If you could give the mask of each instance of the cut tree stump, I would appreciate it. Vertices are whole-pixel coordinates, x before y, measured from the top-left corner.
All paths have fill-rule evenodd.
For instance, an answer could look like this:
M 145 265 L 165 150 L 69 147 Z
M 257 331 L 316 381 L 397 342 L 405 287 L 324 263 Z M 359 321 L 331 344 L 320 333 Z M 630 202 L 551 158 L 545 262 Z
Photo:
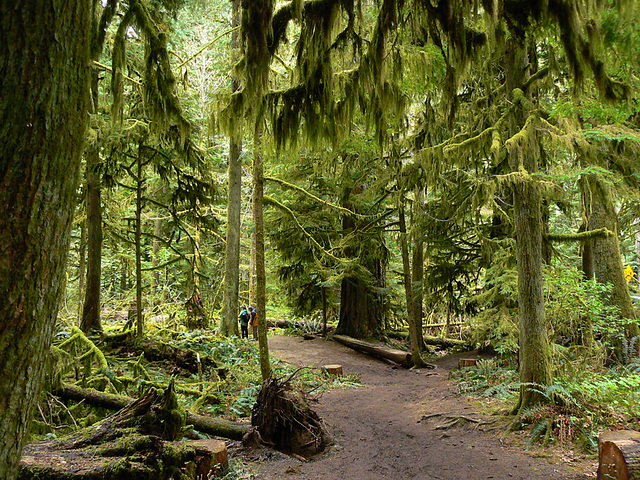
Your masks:
M 640 432 L 628 430 L 603 432 L 599 437 L 598 441 L 599 447 L 599 466 L 597 476 L 597 480 L 640 480 Z
M 458 363 L 458 368 L 462 368 L 467 367 L 476 366 L 477 362 L 477 360 L 476 359 L 472 359 L 466 358 L 468 359 L 460 359 Z
M 196 452 L 196 458 L 193 465 L 194 472 L 188 472 L 193 478 L 202 479 L 207 479 L 211 476 L 219 475 L 228 469 L 228 453 L 225 441 L 210 439 L 200 439 L 202 440 L 184 441 L 181 444 L 193 448 Z
M 336 364 L 331 364 L 329 365 L 325 365 L 322 367 L 322 371 L 329 375 L 342 376 L 343 372 L 342 365 Z
M 353 338 L 345 335 L 333 335 L 333 339 L 344 345 L 361 352 L 376 357 L 390 360 L 407 368 L 413 367 L 413 363 L 410 353 L 405 351 L 390 348 L 386 346 L 372 343 Z

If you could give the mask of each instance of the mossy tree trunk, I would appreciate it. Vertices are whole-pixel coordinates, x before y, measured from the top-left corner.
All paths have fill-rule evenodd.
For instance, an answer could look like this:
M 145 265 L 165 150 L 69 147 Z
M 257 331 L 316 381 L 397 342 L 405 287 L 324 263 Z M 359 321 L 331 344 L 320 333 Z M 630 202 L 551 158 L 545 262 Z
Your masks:
M 423 308 L 424 263 L 424 244 L 423 237 L 414 230 L 411 236 L 413 243 L 411 272 L 412 270 L 412 298 L 417 332 L 419 332 L 418 341 L 420 351 L 426 350 L 423 334 L 423 319 L 424 315 Z M 412 214 L 414 226 L 420 218 L 423 212 L 424 190 L 420 190 L 416 191 Z
M 608 184 L 596 175 L 589 175 L 583 180 L 582 189 L 584 207 L 587 218 L 587 230 L 595 230 L 601 228 L 606 228 L 615 234 L 604 237 L 596 237 L 589 240 L 589 244 L 594 277 L 600 283 L 612 285 L 611 293 L 607 301 L 620 309 L 622 317 L 629 319 L 636 318 L 625 275 L 619 245 L 617 219 L 611 188 Z M 630 324 L 629 334 L 633 336 L 640 334 L 637 323 Z
M 264 190 L 264 168 L 261 148 L 262 126 L 261 122 L 257 122 L 255 129 L 254 144 L 253 173 L 254 180 L 253 203 L 253 215 L 255 235 L 255 260 L 256 282 L 256 302 L 258 326 L 258 338 L 262 379 L 267 380 L 271 375 L 271 371 L 267 338 L 266 303 L 266 277 L 264 243 L 263 194 Z
M 420 341 L 422 338 L 422 331 L 418 329 L 416 318 L 415 304 L 413 299 L 411 266 L 409 257 L 408 238 L 405 216 L 405 207 L 404 202 L 400 201 L 398 206 L 399 220 L 399 238 L 403 267 L 403 279 L 407 308 L 411 348 L 411 356 L 414 367 L 423 367 L 425 364 L 420 354 Z
M 543 254 L 542 250 L 543 232 L 542 209 L 542 193 L 538 180 L 530 175 L 538 171 L 538 164 L 535 149 L 527 149 L 521 146 L 511 151 L 509 160 L 512 171 L 520 174 L 513 184 L 514 225 L 516 240 L 516 254 L 518 277 L 519 336 L 520 380 L 521 384 L 519 401 L 515 411 L 519 412 L 534 405 L 545 401 L 545 397 L 538 391 L 551 383 L 551 352 L 547 333 L 544 306 L 542 265 Z M 511 92 L 524 84 L 529 62 L 523 45 L 512 39 L 507 50 L 507 91 Z M 524 111 L 520 104 L 510 120 L 510 136 L 516 136 L 524 125 Z
M 86 187 L 87 233 L 88 237 L 87 248 L 87 259 L 86 286 L 82 317 L 80 328 L 86 335 L 92 330 L 102 331 L 100 314 L 101 310 L 101 269 L 103 234 L 102 229 L 101 184 L 99 171 L 100 163 L 100 157 L 97 144 L 91 146 L 86 153 Z M 99 100 L 98 70 L 93 70 L 91 74 L 91 89 L 92 103 L 91 112 L 96 113 Z
M 143 169 L 143 162 L 142 153 L 143 143 L 141 141 L 138 147 L 138 151 L 136 163 L 136 173 L 134 177 L 136 184 L 136 211 L 135 234 L 135 252 L 136 274 L 136 336 L 141 339 L 144 334 L 143 311 L 142 288 L 142 222 L 143 194 L 145 186 L 145 181 Z
M 89 30 L 91 2 L 87 0 L 69 2 L 65 0 L 27 1 L 0 0 L 0 151 L 0 252 L 0 288 L 4 300 L 0 305 L 0 444 L 0 479 L 15 480 L 26 433 L 42 386 L 46 361 L 56 321 L 59 300 L 65 284 L 64 277 L 89 101 Z
M 241 219 L 241 189 L 242 171 L 241 152 L 242 148 L 241 129 L 230 138 L 229 162 L 228 169 L 228 193 L 227 216 L 225 262 L 225 272 L 223 300 L 223 312 L 220 327 L 220 334 L 225 336 L 234 335 L 239 336 L 237 317 L 239 309 L 238 303 L 239 287 L 240 243 Z M 240 22 L 240 0 L 232 0 L 232 26 L 237 27 Z M 234 52 L 238 50 L 238 30 L 232 32 L 231 47 Z M 232 80 L 232 92 L 240 90 L 240 81 L 235 76 Z

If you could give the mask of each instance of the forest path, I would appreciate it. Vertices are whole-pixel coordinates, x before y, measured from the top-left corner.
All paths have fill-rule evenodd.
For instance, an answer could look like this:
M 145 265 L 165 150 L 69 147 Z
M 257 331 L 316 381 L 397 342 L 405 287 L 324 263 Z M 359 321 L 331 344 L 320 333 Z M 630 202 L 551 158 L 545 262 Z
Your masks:
M 594 478 L 597 462 L 577 457 L 563 460 L 550 456 L 537 456 L 523 451 L 521 447 L 506 445 L 504 419 L 480 413 L 481 406 L 467 397 L 456 395 L 456 385 L 448 379 L 449 372 L 456 367 L 461 354 L 444 357 L 435 362 L 436 369 L 405 370 L 366 356 L 334 342 L 318 338 L 311 340 L 290 336 L 269 337 L 270 354 L 294 365 L 319 367 L 326 364 L 342 364 L 344 374 L 358 373 L 363 387 L 326 392 L 312 406 L 326 423 L 335 443 L 328 452 L 309 462 L 303 462 L 288 456 L 268 451 L 246 452 L 245 456 L 257 478 L 266 480 L 288 478 L 304 480 L 330 480 L 335 479 L 364 480 L 419 479 L 427 480 L 542 479 L 580 480 Z M 442 428 L 452 418 L 462 420 L 451 428 Z

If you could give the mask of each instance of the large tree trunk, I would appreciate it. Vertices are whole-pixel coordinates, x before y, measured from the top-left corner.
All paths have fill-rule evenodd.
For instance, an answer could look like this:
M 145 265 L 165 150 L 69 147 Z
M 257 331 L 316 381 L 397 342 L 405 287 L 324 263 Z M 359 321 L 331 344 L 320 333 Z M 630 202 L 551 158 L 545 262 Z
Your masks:
M 419 338 L 418 340 L 420 351 L 427 350 L 423 338 L 423 320 L 424 316 L 423 305 L 424 264 L 424 244 L 422 235 L 418 234 L 414 231 L 412 235 L 413 243 L 411 272 L 412 270 L 412 281 L 413 305 L 415 318 L 416 328 L 419 333 Z M 413 225 L 417 224 L 423 213 L 423 205 L 425 194 L 422 188 L 415 193 L 414 207 L 412 211 Z
M 230 138 L 229 162 L 228 169 L 228 194 L 227 217 L 225 263 L 225 271 L 223 301 L 223 312 L 220 327 L 220 334 L 225 336 L 234 335 L 239 336 L 237 317 L 238 310 L 240 247 L 241 213 L 241 192 L 242 170 L 241 153 L 242 149 L 241 130 Z M 237 27 L 240 23 L 240 0 L 232 0 L 232 27 Z M 238 30 L 232 32 L 231 47 L 235 53 L 238 49 Z M 232 80 L 232 93 L 240 90 L 240 82 L 236 76 Z
M 58 303 L 64 284 L 64 274 L 89 102 L 89 27 L 91 2 L 84 0 L 69 2 L 65 0 L 27 1 L 0 0 L 0 151 L 0 267 L 0 290 L 4 298 L 0 308 L 0 450 L 0 479 L 15 480 L 25 437 L 42 384 L 45 367 L 57 315 Z
M 142 141 L 138 147 L 136 177 L 136 211 L 135 234 L 135 252 L 136 274 L 136 334 L 138 338 L 142 338 L 144 331 L 143 314 L 142 291 L 142 219 L 143 197 L 144 182 L 143 175 L 142 146 Z
M 550 348 L 547 333 L 544 306 L 542 266 L 542 195 L 539 181 L 530 175 L 538 171 L 537 153 L 533 150 L 521 145 L 516 146 L 509 159 L 512 171 L 519 173 L 521 177 L 515 180 L 513 187 L 514 211 L 514 223 L 516 239 L 516 254 L 518 277 L 519 335 L 520 380 L 521 384 L 520 395 L 516 411 L 521 411 L 545 400 L 544 396 L 537 391 L 551 383 L 551 369 Z M 522 45 L 517 44 L 517 40 L 510 40 L 507 58 L 507 92 L 523 85 L 529 63 Z M 515 135 L 524 125 L 524 112 L 520 106 L 511 119 L 510 135 Z
M 412 286 L 407 234 L 404 208 L 404 204 L 401 200 L 399 207 L 399 223 L 400 235 L 399 239 L 400 243 L 403 266 L 403 279 L 407 308 L 411 350 L 411 357 L 413 364 L 417 367 L 421 367 L 425 365 L 420 354 L 420 341 L 422 338 L 422 333 L 418 329 L 416 319 L 415 306 L 413 298 Z
M 384 300 L 380 292 L 385 286 L 385 261 L 373 254 L 373 250 L 378 247 L 370 245 L 371 251 L 366 257 L 362 266 L 370 272 L 371 278 L 369 285 L 362 279 L 355 277 L 345 277 L 341 283 L 341 292 L 340 315 L 336 333 L 357 338 L 368 338 L 377 336 L 382 332 L 384 324 Z M 343 219 L 343 231 L 345 236 L 355 229 L 355 223 L 352 217 L 345 215 Z M 347 257 L 352 253 L 345 251 Z
M 80 238 L 79 250 L 78 254 L 79 258 L 78 277 L 78 318 L 79 324 L 82 320 L 84 300 L 83 302 L 83 296 L 85 287 L 86 271 L 86 255 L 87 233 L 87 224 L 86 220 L 82 220 L 80 227 L 81 231 Z
M 606 228 L 615 234 L 604 237 L 597 237 L 589 240 L 591 251 L 594 276 L 599 283 L 606 284 L 611 284 L 612 288 L 608 301 L 612 305 L 617 306 L 620 310 L 622 317 L 629 319 L 636 319 L 635 313 L 624 273 L 618 238 L 617 217 L 610 187 L 596 175 L 588 175 L 583 186 L 583 193 L 585 209 L 587 214 L 588 230 L 595 230 L 601 228 Z M 636 335 L 640 333 L 636 324 L 631 324 L 631 335 Z
M 87 231 L 88 235 L 87 250 L 87 260 L 86 287 L 82 318 L 80 328 L 84 333 L 88 333 L 92 330 L 102 331 L 100 315 L 101 309 L 101 256 L 103 238 L 102 227 L 101 194 L 100 176 L 98 170 L 100 163 L 100 158 L 97 145 L 90 148 L 86 155 L 86 187 Z M 93 71 L 91 77 L 92 111 L 96 112 L 99 100 L 98 81 L 98 71 Z

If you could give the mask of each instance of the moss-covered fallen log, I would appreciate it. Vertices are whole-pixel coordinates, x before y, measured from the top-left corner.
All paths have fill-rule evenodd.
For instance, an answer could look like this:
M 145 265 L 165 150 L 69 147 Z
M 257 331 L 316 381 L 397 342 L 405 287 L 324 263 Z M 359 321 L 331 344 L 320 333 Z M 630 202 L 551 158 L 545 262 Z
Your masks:
M 226 468 L 227 456 L 225 442 L 181 442 L 186 418 L 185 412 L 179 406 L 173 383 L 164 392 L 153 389 L 143 396 L 129 403 L 117 412 L 96 424 L 54 441 L 30 444 L 25 447 L 21 460 L 19 480 L 49 479 L 56 480 L 169 480 L 179 478 L 209 479 L 216 471 L 215 464 L 226 464 L 221 468 Z M 110 403 L 103 397 L 100 402 L 103 406 Z M 123 398 L 116 398 L 115 403 L 121 405 Z M 97 399 L 95 393 L 87 398 Z
M 333 339 L 338 342 L 353 349 L 372 356 L 379 358 L 390 360 L 403 366 L 409 368 L 413 365 L 410 352 L 390 348 L 384 345 L 371 343 L 344 335 L 333 335 Z
M 124 408 L 136 399 L 129 397 L 101 392 L 91 389 L 86 389 L 72 385 L 64 384 L 55 394 L 61 397 L 77 401 L 83 401 L 91 405 L 112 410 L 118 410 Z M 186 416 L 186 423 L 193 426 L 195 430 L 212 435 L 235 440 L 241 440 L 244 435 L 249 431 L 250 425 L 244 423 L 234 422 L 222 419 L 218 419 L 192 413 L 187 411 Z
M 425 344 L 439 347 L 444 348 L 455 348 L 453 347 L 465 348 L 468 344 L 462 340 L 425 335 L 423 337 Z M 407 340 L 409 337 L 409 333 L 405 331 L 388 332 L 387 334 L 390 338 L 394 338 L 402 340 Z

